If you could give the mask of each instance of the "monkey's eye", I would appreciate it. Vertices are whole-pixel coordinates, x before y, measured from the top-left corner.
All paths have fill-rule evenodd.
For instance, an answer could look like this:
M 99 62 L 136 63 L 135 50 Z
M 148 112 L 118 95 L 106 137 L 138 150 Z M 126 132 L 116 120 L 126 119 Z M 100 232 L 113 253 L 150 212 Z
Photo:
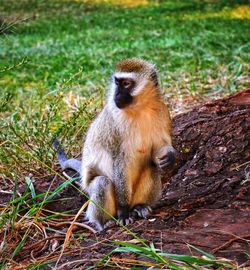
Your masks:
M 122 82 L 122 86 L 126 89 L 130 89 L 132 86 L 132 81 L 127 79 L 124 79 Z

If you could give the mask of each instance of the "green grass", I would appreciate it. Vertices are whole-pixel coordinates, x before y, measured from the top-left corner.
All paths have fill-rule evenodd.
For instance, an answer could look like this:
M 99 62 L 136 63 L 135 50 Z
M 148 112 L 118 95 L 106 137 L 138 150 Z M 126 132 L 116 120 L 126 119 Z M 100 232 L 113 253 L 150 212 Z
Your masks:
M 139 6 L 132 8 L 108 4 L 94 4 L 78 1 L 16 1 L 4 1 L 0 8 L 7 25 L 7 31 L 0 36 L 0 48 L 1 126 L 1 142 L 5 144 L 0 151 L 4 165 L 12 166 L 13 162 L 10 157 L 13 154 L 18 156 L 19 163 L 27 163 L 23 153 L 17 146 L 22 146 L 24 152 L 30 149 L 39 158 L 51 165 L 52 155 L 49 146 L 54 135 L 65 134 L 66 146 L 76 140 L 76 153 L 80 150 L 81 138 L 96 110 L 102 104 L 110 77 L 116 62 L 127 57 L 141 57 L 149 60 L 156 64 L 160 72 L 160 81 L 168 99 L 188 96 L 221 95 L 242 89 L 249 85 L 250 37 L 249 28 L 250 8 L 239 1 L 220 1 L 216 4 L 211 1 L 161 1 L 150 1 L 148 5 Z M 77 139 L 73 136 L 77 133 Z
M 151 243 L 145 247 L 140 246 L 140 245 L 122 241 L 116 241 L 115 244 L 117 247 L 103 258 L 99 263 L 99 265 L 103 265 L 107 267 L 113 267 L 118 266 L 122 269 L 129 266 L 133 269 L 144 269 L 142 267 L 153 267 L 150 269 L 171 269 L 175 270 L 190 269 L 218 269 L 237 269 L 236 265 L 231 262 L 233 261 L 225 260 L 220 260 L 211 254 L 197 248 L 191 245 L 189 247 L 199 252 L 202 257 L 174 254 L 167 253 L 163 251 L 156 248 L 153 243 Z M 130 259 L 128 257 L 128 253 L 133 254 L 139 255 L 140 260 Z M 116 255 L 119 254 L 124 254 L 125 258 L 117 258 Z M 93 269 L 92 267 L 87 269 Z
M 133 1 L 138 4 L 131 7 L 131 1 L 124 0 L 121 5 L 112 1 L 79 1 L 11 0 L 0 2 L 0 18 L 4 22 L 0 28 L 0 173 L 3 188 L 12 187 L 26 183 L 30 188 L 31 198 L 38 196 L 32 186 L 33 179 L 52 174 L 55 162 L 54 153 L 51 147 L 54 136 L 59 137 L 71 155 L 79 153 L 81 149 L 82 139 L 89 124 L 103 104 L 111 74 L 117 61 L 130 57 L 140 57 L 155 63 L 159 70 L 161 84 L 167 100 L 172 104 L 172 100 L 188 97 L 196 98 L 225 95 L 245 88 L 250 85 L 250 8 L 246 1 L 197 1 L 193 0 L 173 1 Z M 15 239 L 13 230 L 6 230 L 5 224 L 9 222 L 13 225 L 19 221 L 21 214 L 26 211 L 29 216 L 20 220 L 39 220 L 39 210 L 41 205 L 37 205 L 24 194 L 20 199 L 14 191 L 12 202 L 1 208 L 0 232 L 5 242 Z M 10 258 L 19 252 L 32 231 L 27 226 L 27 233 L 23 233 L 20 244 L 13 251 Z M 44 194 L 44 204 L 48 200 Z

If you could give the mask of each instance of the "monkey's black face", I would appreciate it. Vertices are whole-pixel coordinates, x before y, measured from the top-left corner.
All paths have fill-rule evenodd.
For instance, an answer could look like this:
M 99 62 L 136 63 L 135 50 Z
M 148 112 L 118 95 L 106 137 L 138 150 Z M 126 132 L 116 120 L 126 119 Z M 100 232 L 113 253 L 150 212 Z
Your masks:
M 114 77 L 115 87 L 115 94 L 114 99 L 116 106 L 120 109 L 122 109 L 126 107 L 132 103 L 133 99 L 133 98 L 131 95 L 131 93 L 134 88 L 135 84 L 134 80 L 133 80 L 129 78 L 118 78 Z

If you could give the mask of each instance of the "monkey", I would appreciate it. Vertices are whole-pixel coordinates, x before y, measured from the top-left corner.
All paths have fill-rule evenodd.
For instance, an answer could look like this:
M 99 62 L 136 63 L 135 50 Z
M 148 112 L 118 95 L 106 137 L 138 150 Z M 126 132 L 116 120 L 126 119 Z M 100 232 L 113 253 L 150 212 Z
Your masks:
M 172 145 L 172 125 L 168 108 L 164 102 L 163 95 L 159 86 L 158 73 L 154 65 L 146 60 L 131 58 L 117 62 L 115 71 L 112 76 L 105 106 L 91 124 L 87 132 L 82 153 L 82 160 L 67 159 L 63 150 L 59 147 L 57 141 L 54 146 L 57 150 L 58 159 L 62 168 L 72 168 L 80 173 L 80 186 L 89 196 L 91 200 L 86 211 L 86 217 L 88 221 L 95 224 L 98 230 L 103 230 L 110 224 L 111 216 L 117 217 L 120 224 L 127 225 L 133 222 L 135 217 L 147 218 L 152 211 L 152 207 L 158 202 L 161 196 L 161 173 L 175 163 L 175 150 Z M 102 212 L 98 205 L 107 210 Z

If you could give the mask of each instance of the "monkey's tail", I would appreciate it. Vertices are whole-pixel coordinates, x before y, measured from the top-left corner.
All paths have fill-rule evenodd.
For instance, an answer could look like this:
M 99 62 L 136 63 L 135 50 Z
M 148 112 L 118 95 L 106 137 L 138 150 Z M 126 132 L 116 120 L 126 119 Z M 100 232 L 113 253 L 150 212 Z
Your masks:
M 81 161 L 78 160 L 73 158 L 69 159 L 68 160 L 65 152 L 62 146 L 56 137 L 53 141 L 53 147 L 55 150 L 57 154 L 57 157 L 60 165 L 62 169 L 63 170 L 67 169 L 71 169 L 79 173 L 80 175 L 81 167 Z

